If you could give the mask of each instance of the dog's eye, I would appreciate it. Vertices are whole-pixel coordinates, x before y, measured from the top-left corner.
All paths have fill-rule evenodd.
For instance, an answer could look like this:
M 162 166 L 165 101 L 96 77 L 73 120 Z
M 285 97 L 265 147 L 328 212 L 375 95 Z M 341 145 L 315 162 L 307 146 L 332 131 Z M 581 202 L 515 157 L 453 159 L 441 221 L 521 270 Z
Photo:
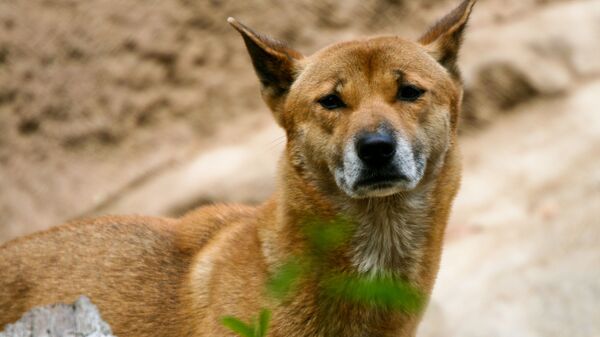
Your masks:
M 412 85 L 401 85 L 398 91 L 397 97 L 399 100 L 413 102 L 411 101 L 415 101 L 422 96 L 425 92 L 425 90 L 419 88 Z
M 319 104 L 326 109 L 331 110 L 345 107 L 346 105 L 345 104 L 340 97 L 334 94 L 330 94 L 318 100 Z

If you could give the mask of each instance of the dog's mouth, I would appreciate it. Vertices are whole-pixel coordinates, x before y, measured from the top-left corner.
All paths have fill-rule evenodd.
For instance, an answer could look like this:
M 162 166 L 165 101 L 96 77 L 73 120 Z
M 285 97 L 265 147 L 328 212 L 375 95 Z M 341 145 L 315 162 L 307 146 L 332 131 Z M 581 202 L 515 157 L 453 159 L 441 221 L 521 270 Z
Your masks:
M 342 179 L 337 179 L 338 185 L 345 193 L 354 198 L 378 197 L 382 197 L 405 191 L 409 191 L 415 188 L 420 181 L 420 177 L 415 177 L 415 179 L 411 179 L 398 171 L 393 170 L 387 171 L 380 172 L 363 171 L 352 184 L 348 184 L 341 174 L 337 174 L 337 178 L 342 177 Z
M 405 176 L 398 174 L 393 174 L 385 173 L 383 174 L 379 173 L 374 174 L 369 174 L 363 177 L 356 182 L 354 186 L 355 189 L 359 189 L 363 188 L 374 189 L 389 188 L 402 182 L 406 182 L 407 180 Z
M 357 197 L 382 197 L 410 189 L 413 187 L 410 180 L 405 176 L 397 172 L 365 172 L 355 183 L 352 189 Z

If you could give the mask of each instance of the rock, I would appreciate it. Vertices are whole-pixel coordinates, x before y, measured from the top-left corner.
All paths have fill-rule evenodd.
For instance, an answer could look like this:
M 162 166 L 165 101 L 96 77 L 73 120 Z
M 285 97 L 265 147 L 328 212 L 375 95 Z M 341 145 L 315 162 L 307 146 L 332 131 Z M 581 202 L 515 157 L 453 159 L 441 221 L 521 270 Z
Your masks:
M 20 320 L 13 324 L 9 324 L 3 332 L 0 332 L 0 337 L 107 337 L 114 337 L 109 325 L 103 321 L 95 305 L 93 305 L 87 297 L 82 296 L 77 301 L 72 304 L 56 304 L 48 306 L 35 308 L 25 314 Z
M 597 43 L 600 32 L 597 28 L 600 17 L 600 2 L 587 0 L 554 4 L 539 8 L 531 13 L 500 24 L 489 24 L 471 28 L 466 37 L 460 61 L 465 85 L 465 96 L 463 114 L 467 127 L 489 122 L 495 119 L 499 114 L 512 111 L 519 105 L 538 99 L 548 99 L 565 94 L 581 81 L 600 76 L 600 63 L 597 56 L 600 51 Z

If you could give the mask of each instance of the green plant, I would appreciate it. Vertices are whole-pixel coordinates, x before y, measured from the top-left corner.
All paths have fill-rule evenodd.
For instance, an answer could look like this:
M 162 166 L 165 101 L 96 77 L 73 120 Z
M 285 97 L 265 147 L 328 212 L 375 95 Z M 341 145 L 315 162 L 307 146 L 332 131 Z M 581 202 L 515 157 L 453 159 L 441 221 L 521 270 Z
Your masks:
M 308 267 L 308 261 L 298 258 L 291 258 L 274 272 L 268 281 L 266 287 L 269 295 L 276 299 L 281 300 L 285 298 L 289 294 L 293 292 L 303 274 L 305 274 Z
M 271 311 L 267 309 L 262 309 L 257 319 L 253 319 L 251 323 L 246 323 L 235 317 L 231 316 L 227 316 L 223 317 L 221 321 L 224 326 L 243 337 L 265 337 L 267 334 L 268 327 L 270 320 L 271 315 Z
M 346 301 L 360 304 L 366 306 L 381 309 L 402 311 L 408 313 L 415 312 L 421 309 L 424 303 L 424 299 L 420 291 L 413 287 L 408 283 L 388 275 L 380 275 L 372 276 L 341 274 L 335 274 L 329 276 L 324 283 L 324 291 L 329 296 Z
M 303 232 L 309 246 L 308 252 L 301 256 L 293 256 L 276 270 L 266 284 L 267 293 L 275 299 L 282 300 L 294 292 L 301 279 L 314 270 L 328 270 L 326 255 L 349 242 L 355 229 L 354 223 L 345 218 L 339 217 L 330 221 L 322 221 L 311 219 L 305 222 Z M 420 310 L 424 302 L 424 297 L 419 291 L 406 282 L 393 276 L 393 273 L 384 273 L 377 275 L 361 275 L 353 273 L 340 273 L 332 272 L 323 276 L 322 289 L 325 295 L 338 300 L 346 301 L 373 308 L 387 310 L 396 310 L 410 313 Z M 262 337 L 266 336 L 271 313 L 269 309 L 263 309 L 258 318 L 249 324 L 231 316 L 224 317 L 222 321 L 223 325 L 243 337 Z

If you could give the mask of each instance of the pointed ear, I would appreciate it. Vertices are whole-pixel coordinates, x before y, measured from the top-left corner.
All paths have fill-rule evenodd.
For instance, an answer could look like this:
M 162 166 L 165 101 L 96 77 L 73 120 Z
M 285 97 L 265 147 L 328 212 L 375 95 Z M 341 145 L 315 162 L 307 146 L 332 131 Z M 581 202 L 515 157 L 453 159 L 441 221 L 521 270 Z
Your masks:
M 253 64 L 256 73 L 262 85 L 262 95 L 267 104 L 274 112 L 278 110 L 279 106 L 283 101 L 295 78 L 297 63 L 303 56 L 296 51 L 288 47 L 283 43 L 269 37 L 256 33 L 246 26 L 231 17 L 227 21 L 242 35 Z
M 440 20 L 423 35 L 418 41 L 427 48 L 433 57 L 449 71 L 451 75 L 457 79 L 461 76 L 456 64 L 459 50 L 462 40 L 463 34 L 471 12 L 476 0 L 465 0 L 456 8 Z

